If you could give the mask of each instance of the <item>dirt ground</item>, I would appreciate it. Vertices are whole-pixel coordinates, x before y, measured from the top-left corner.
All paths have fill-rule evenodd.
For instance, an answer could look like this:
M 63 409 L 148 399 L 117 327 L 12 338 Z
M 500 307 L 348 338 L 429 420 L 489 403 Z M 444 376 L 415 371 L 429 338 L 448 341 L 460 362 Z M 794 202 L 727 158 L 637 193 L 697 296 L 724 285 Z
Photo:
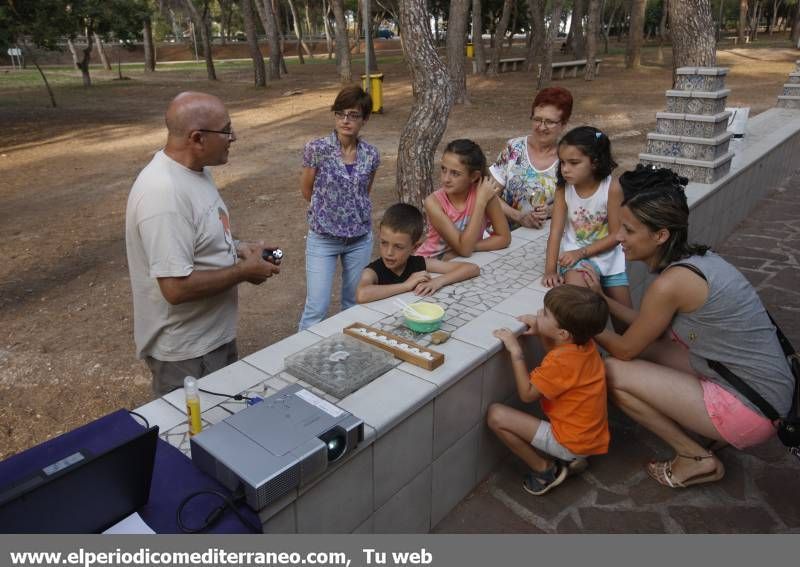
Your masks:
M 231 150 L 230 163 L 213 172 L 231 213 L 234 233 L 244 238 L 262 238 L 283 248 L 286 254 L 281 274 L 260 286 L 240 286 L 239 346 L 242 357 L 294 333 L 305 296 L 304 264 L 305 206 L 297 184 L 304 142 L 329 132 L 333 123 L 329 108 L 339 86 L 334 64 L 290 65 L 290 75 L 264 90 L 253 89 L 249 69 L 218 65 L 219 82 L 210 84 L 201 72 L 162 68 L 151 78 L 129 71 L 130 81 L 112 81 L 113 73 L 93 72 L 97 85 L 90 90 L 68 85 L 56 89 L 60 108 L 51 109 L 40 85 L 9 87 L 0 71 L 0 384 L 0 459 L 121 407 L 134 408 L 151 399 L 148 368 L 134 356 L 130 292 L 124 242 L 124 214 L 128 191 L 136 175 L 165 138 L 162 115 L 169 100 L 183 89 L 203 90 L 220 96 L 228 105 L 238 139 Z M 570 125 L 594 124 L 612 137 L 614 151 L 622 168 L 631 167 L 644 147 L 646 133 L 655 129 L 655 113 L 665 107 L 664 92 L 672 82 L 669 54 L 659 63 L 656 49 L 647 49 L 639 72 L 624 71 L 621 56 L 604 57 L 600 78 L 591 84 L 575 78 L 555 82 L 572 90 L 577 102 Z M 444 141 L 460 136 L 477 140 L 491 160 L 507 138 L 527 133 L 534 78 L 518 71 L 493 78 L 469 77 L 470 105 L 453 109 Z M 751 116 L 773 106 L 798 54 L 795 50 L 751 48 L 719 52 L 719 64 L 730 68 L 728 106 L 751 106 Z M 373 116 L 362 133 L 381 150 L 382 163 L 374 187 L 374 218 L 379 218 L 386 206 L 396 200 L 394 181 L 398 138 L 413 99 L 404 62 L 383 63 L 385 113 Z

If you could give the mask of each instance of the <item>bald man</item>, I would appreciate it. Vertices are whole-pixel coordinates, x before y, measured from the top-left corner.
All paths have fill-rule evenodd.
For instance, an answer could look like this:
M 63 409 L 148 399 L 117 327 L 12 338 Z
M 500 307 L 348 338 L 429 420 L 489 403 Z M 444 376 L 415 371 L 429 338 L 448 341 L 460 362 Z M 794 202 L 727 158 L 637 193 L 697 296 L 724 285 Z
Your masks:
M 232 238 L 228 211 L 209 172 L 208 167 L 227 164 L 230 145 L 236 139 L 227 110 L 221 100 L 208 94 L 185 91 L 173 99 L 166 112 L 167 143 L 141 172 L 132 186 L 126 209 L 126 244 L 134 307 L 134 335 L 138 356 L 145 359 L 152 373 L 154 393 L 161 395 L 182 386 L 185 376 L 201 377 L 236 361 L 237 285 L 243 282 L 259 285 L 280 270 L 277 266 L 262 259 L 263 243 L 243 243 Z

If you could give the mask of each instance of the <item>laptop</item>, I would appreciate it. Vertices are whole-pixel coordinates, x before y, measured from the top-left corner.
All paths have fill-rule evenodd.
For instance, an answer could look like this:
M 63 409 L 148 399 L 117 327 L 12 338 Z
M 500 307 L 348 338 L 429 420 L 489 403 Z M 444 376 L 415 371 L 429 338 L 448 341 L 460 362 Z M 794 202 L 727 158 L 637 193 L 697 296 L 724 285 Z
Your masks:
M 145 505 L 149 497 L 158 438 L 158 426 L 144 430 L 132 438 L 98 454 L 92 454 L 86 450 L 79 450 L 41 469 L 6 488 L 0 488 L 0 533 L 100 533 Z

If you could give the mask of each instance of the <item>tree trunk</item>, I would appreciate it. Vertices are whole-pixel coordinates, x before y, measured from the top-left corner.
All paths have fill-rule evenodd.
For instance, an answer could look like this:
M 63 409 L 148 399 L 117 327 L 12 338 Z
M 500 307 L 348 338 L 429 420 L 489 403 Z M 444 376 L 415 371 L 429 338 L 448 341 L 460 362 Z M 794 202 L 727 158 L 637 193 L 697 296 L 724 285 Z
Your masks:
M 303 52 L 304 50 L 309 57 L 314 58 L 303 38 L 301 23 L 293 0 L 287 0 L 290 9 L 293 22 L 293 27 L 298 43 L 298 56 L 300 64 L 304 64 Z
M 312 40 L 315 34 L 315 31 L 312 25 L 312 21 L 310 15 L 309 0 L 304 0 L 304 13 L 306 24 L 307 31 Z M 311 55 L 313 55 L 313 40 L 312 45 Z
M 756 0 L 756 8 L 753 12 L 753 42 L 758 38 L 758 25 L 761 20 L 761 10 L 764 6 L 764 3 Z
M 609 52 L 609 43 L 611 31 L 615 24 L 615 19 L 618 11 L 621 5 L 615 3 L 610 15 L 608 24 L 604 26 L 603 34 L 604 42 L 604 53 L 607 55 Z
M 196 28 L 200 31 L 207 71 L 208 80 L 213 81 L 217 80 L 213 61 L 210 37 L 209 16 L 209 10 L 207 0 L 203 2 L 203 9 L 202 14 L 198 11 L 193 0 L 183 0 L 188 10 Z
M 576 59 L 583 59 L 586 51 L 583 28 L 583 18 L 585 14 L 585 0 L 574 0 L 573 5 L 571 28 L 572 34 L 572 46 L 574 55 Z
M 71 52 L 75 66 L 82 74 L 83 87 L 91 87 L 91 79 L 89 69 L 89 64 L 92 47 L 91 32 L 86 32 L 86 47 L 80 50 L 83 52 L 80 56 L 71 39 L 67 39 L 68 46 Z
M 27 46 L 23 44 L 23 54 L 28 53 L 24 57 L 25 60 L 30 59 L 30 60 L 36 68 L 42 78 L 50 100 L 52 107 L 56 108 L 57 106 L 53 91 L 42 69 L 38 64 L 35 53 L 34 49 L 27 49 Z
M 170 7 L 168 11 L 173 33 L 176 43 L 183 43 L 184 41 L 182 30 L 179 24 L 178 19 L 173 9 Z
M 414 101 L 409 117 L 401 133 L 398 149 L 397 164 L 397 190 L 400 201 L 413 204 L 421 209 L 424 198 L 433 191 L 432 177 L 434 153 L 445 130 L 452 103 L 452 88 L 447 68 L 437 54 L 429 26 L 429 17 L 424 0 L 401 0 L 399 4 L 399 16 L 403 37 L 402 46 L 411 76 Z
M 632 0 L 631 9 L 630 26 L 629 30 L 625 61 L 625 65 L 627 69 L 638 69 L 641 64 L 641 49 L 643 40 L 646 0 Z
M 448 24 L 448 31 L 446 39 L 447 51 L 447 64 L 451 80 L 454 104 L 469 104 L 466 83 L 466 67 L 465 44 L 467 21 L 471 0 L 450 0 L 450 4 Z
M 109 71 L 113 69 L 112 68 L 109 62 L 101 39 L 96 32 L 92 34 L 93 38 L 95 44 L 103 66 L 105 70 Z
M 326 41 L 326 45 L 329 61 L 332 57 L 333 53 L 333 43 L 331 26 L 330 21 L 330 17 L 331 7 L 327 0 L 323 0 L 323 24 Z
M 283 14 L 279 0 L 272 0 L 272 7 L 275 14 L 275 19 L 277 31 L 279 39 L 279 56 L 280 70 L 282 74 L 288 74 L 288 70 L 286 65 L 285 58 L 286 49 L 285 48 L 285 34 L 283 26 L 283 20 L 282 16 Z
M 261 22 L 266 34 L 269 47 L 269 80 L 281 79 L 281 67 L 280 63 L 281 59 L 281 49 L 276 22 L 271 0 L 254 0 Z
M 739 17 L 737 29 L 738 41 L 739 43 L 744 44 L 746 32 L 747 19 L 748 5 L 748 0 L 739 0 Z
M 695 0 L 691 3 L 679 1 L 670 2 L 669 10 L 670 30 L 673 52 L 673 85 L 675 85 L 676 76 L 675 72 L 677 68 L 688 66 L 697 67 L 712 67 L 716 64 L 715 53 L 715 41 L 713 29 L 713 21 L 710 0 Z
M 375 49 L 375 45 L 374 38 L 375 38 L 374 27 L 375 23 L 371 17 L 366 19 L 368 28 L 365 32 L 365 51 L 368 55 L 369 65 L 369 73 L 376 73 L 379 71 Z
M 667 30 L 667 18 L 669 7 L 669 0 L 663 0 L 661 17 L 659 27 L 659 31 L 658 35 L 659 39 L 657 55 L 657 59 L 659 63 L 663 62 L 663 45 L 665 42 Z M 720 6 L 722 6 L 723 2 L 720 2 Z
M 239 0 L 239 4 L 251 57 L 253 61 L 254 73 L 254 83 L 256 87 L 266 87 L 266 70 L 263 56 L 259 48 L 256 30 L 255 19 L 255 15 L 253 5 L 253 0 Z
M 352 80 L 352 73 L 349 48 L 344 11 L 343 0 L 330 0 L 333 9 L 336 25 L 335 33 L 336 59 L 341 83 L 350 83 Z
M 220 34 L 221 44 L 224 45 L 230 40 L 230 33 L 233 4 L 232 0 L 218 0 L 220 11 Z
M 795 7 L 795 14 L 792 26 L 791 37 L 792 44 L 795 46 L 800 46 L 800 1 Z
M 482 74 L 486 74 L 485 51 L 482 37 L 483 29 L 483 20 L 482 15 L 481 0 L 472 0 L 472 40 L 474 51 L 474 55 L 473 60 L 477 73 Z
M 156 65 L 156 55 L 152 32 L 152 21 L 149 14 L 143 18 L 143 33 L 144 55 L 144 73 L 151 73 L 155 71 Z
M 544 49 L 546 32 L 545 19 L 545 8 L 546 0 L 529 0 L 528 5 L 528 14 L 531 27 L 531 42 L 527 56 L 527 70 L 531 71 L 535 69 L 538 74 L 544 59 Z
M 502 46 L 510 19 L 513 4 L 514 0 L 504 0 L 502 13 L 500 20 L 497 25 L 495 32 L 494 48 L 492 52 L 491 62 L 489 70 L 489 75 L 496 76 L 499 72 L 499 61 L 501 57 Z
M 596 66 L 595 64 L 597 52 L 597 41 L 600 17 L 600 4 L 601 0 L 588 0 L 588 13 L 586 43 L 586 55 L 587 63 L 585 69 L 584 79 L 587 81 L 593 81 L 596 77 Z
M 512 14 L 510 26 L 507 30 L 511 33 L 508 33 L 508 50 L 511 51 L 513 47 L 514 36 L 517 26 L 518 10 L 516 2 L 512 2 Z
M 561 20 L 562 4 L 562 0 L 553 0 L 552 6 L 551 19 L 545 37 L 545 41 L 542 66 L 537 85 L 538 91 L 549 84 L 552 78 L 553 48 Z

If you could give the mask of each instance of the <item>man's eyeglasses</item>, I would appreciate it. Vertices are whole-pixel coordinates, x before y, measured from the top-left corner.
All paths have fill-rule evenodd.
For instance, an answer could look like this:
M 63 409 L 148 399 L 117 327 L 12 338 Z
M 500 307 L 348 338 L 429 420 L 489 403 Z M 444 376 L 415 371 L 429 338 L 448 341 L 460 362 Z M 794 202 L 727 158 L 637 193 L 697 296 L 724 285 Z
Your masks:
M 363 114 L 358 112 L 354 112 L 334 111 L 334 114 L 336 118 L 343 121 L 346 120 L 355 121 L 363 119 Z
M 532 116 L 531 119 L 533 123 L 537 126 L 543 126 L 548 129 L 552 128 L 561 124 L 561 122 Z
M 197 130 L 197 131 L 210 133 L 217 133 L 225 135 L 228 137 L 228 140 L 233 140 L 235 136 L 233 129 L 227 130 L 229 131 L 223 130 L 198 129 Z

